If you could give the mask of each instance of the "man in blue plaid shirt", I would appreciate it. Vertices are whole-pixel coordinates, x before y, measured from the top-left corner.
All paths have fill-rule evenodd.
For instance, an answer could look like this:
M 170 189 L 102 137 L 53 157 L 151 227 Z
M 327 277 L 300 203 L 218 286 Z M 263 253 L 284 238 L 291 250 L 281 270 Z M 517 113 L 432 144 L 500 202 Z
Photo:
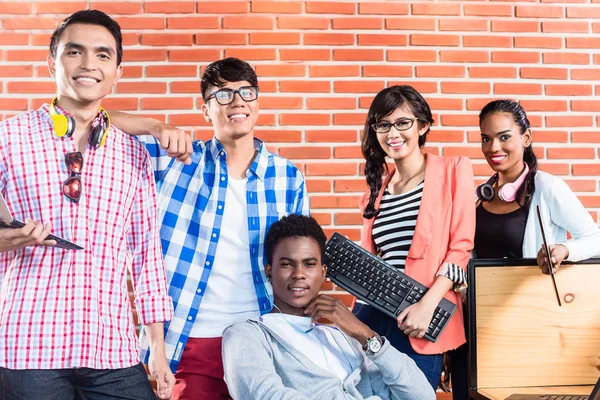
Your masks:
M 172 398 L 214 399 L 227 398 L 221 355 L 222 330 L 236 322 L 256 317 L 271 310 L 272 289 L 264 274 L 264 239 L 270 225 L 282 217 L 291 213 L 308 214 L 308 200 L 303 175 L 291 162 L 268 151 L 265 144 L 254 137 L 254 129 L 259 113 L 259 90 L 257 77 L 250 65 L 236 58 L 228 58 L 210 64 L 204 72 L 201 83 L 203 116 L 214 127 L 214 138 L 208 142 L 190 140 L 188 135 L 169 125 L 150 119 L 117 113 L 110 113 L 115 125 L 132 134 L 151 133 L 152 136 L 139 136 L 145 143 L 154 163 L 157 186 L 159 192 L 158 217 L 169 290 L 174 304 L 174 317 L 165 326 L 166 355 L 177 380 Z M 142 335 L 142 357 L 147 361 L 153 354 Z M 180 163 L 169 156 L 179 156 Z

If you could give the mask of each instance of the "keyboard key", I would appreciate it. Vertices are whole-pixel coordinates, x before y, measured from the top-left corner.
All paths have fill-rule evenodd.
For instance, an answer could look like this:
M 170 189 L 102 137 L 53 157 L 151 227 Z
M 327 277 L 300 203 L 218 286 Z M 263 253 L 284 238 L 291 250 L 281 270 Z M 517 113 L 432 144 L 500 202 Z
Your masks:
M 344 276 L 338 276 L 337 278 L 341 285 L 344 287 L 354 291 L 359 294 L 366 296 L 369 294 L 369 291 L 363 287 L 360 286 L 356 284 L 351 280 L 347 278 Z

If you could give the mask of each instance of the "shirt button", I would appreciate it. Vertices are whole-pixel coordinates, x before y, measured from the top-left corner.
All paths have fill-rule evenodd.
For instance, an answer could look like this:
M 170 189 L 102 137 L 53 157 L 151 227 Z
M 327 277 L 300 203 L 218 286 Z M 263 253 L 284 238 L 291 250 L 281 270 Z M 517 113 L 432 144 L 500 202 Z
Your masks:
M 206 266 L 209 266 L 210 264 L 209 260 L 208 262 L 207 260 L 205 263 Z
M 190 321 L 192 321 L 193 317 L 192 319 L 192 316 L 188 316 L 187 320 L 188 319 Z
M 199 293 L 199 295 L 202 291 L 202 289 L 197 289 L 197 293 Z
M 222 205 L 218 205 L 218 209 L 221 210 L 222 209 Z
M 221 177 L 221 181 L 225 181 L 225 177 Z
M 216 238 L 217 236 L 216 232 L 215 234 L 214 232 L 212 235 L 213 238 Z

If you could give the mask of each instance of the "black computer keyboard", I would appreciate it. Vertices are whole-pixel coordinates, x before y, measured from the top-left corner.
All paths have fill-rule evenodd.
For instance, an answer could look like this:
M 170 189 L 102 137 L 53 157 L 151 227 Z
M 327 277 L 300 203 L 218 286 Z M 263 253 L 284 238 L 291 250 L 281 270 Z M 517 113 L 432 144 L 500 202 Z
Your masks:
M 393 318 L 397 317 L 405 308 L 421 299 L 428 289 L 423 285 L 338 233 L 334 233 L 327 242 L 325 250 L 325 263 L 327 267 L 327 275 L 334 283 L 360 299 Z M 456 309 L 456 305 L 444 298 L 443 298 L 436 309 L 430 325 L 424 337 L 430 341 L 435 342 L 443 330 Z

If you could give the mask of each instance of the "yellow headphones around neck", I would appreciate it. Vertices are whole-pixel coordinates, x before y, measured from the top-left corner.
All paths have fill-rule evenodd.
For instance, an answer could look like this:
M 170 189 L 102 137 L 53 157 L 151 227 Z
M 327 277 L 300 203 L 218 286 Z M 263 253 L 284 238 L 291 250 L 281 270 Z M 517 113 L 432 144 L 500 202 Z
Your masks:
M 53 124 L 54 132 L 58 137 L 71 137 L 75 130 L 75 120 L 72 116 L 59 113 L 55 107 L 57 96 L 51 102 L 49 108 L 50 117 Z M 110 126 L 110 118 L 107 112 L 101 107 L 99 111 L 101 117 L 99 123 L 91 130 L 88 142 L 92 147 L 101 147 L 105 142 Z

